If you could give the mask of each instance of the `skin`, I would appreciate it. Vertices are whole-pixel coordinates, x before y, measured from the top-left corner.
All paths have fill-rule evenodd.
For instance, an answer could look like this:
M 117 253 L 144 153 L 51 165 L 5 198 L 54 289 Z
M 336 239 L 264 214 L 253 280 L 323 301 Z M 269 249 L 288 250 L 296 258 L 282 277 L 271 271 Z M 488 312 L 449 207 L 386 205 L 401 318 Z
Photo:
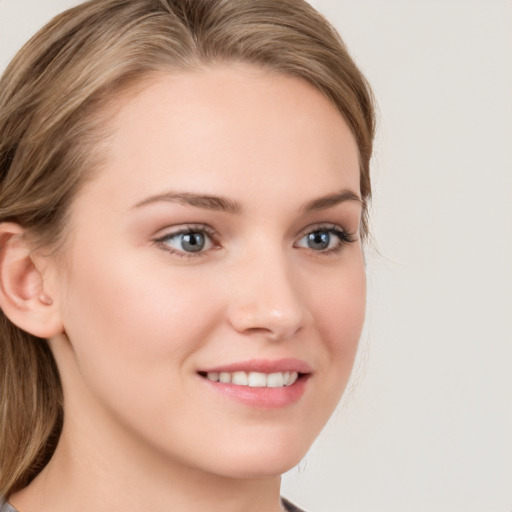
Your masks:
M 54 458 L 29 487 L 11 497 L 12 504 L 24 512 L 64 511 L 186 510 L 278 512 L 280 474 L 298 463 L 333 412 L 350 375 L 364 318 L 365 300 L 365 273 L 359 233 L 361 202 L 353 199 L 308 212 L 303 207 L 313 200 L 347 191 L 359 195 L 358 147 L 343 117 L 319 91 L 299 79 L 241 65 L 224 65 L 188 73 L 161 76 L 124 101 L 114 120 L 104 167 L 83 188 L 72 203 L 65 268 L 50 260 L 44 266 L 45 295 L 58 312 L 62 328 L 50 341 L 62 378 L 65 397 L 65 426 Z M 197 370 L 250 359 L 278 359 L 291 357 L 307 362 L 313 370 L 301 399 L 283 408 L 265 409 L 248 406 L 211 390 Z M 171 192 L 220 196 L 238 204 L 239 212 L 219 211 L 168 200 L 147 200 Z M 177 237 L 154 241 L 191 225 L 196 232 L 206 225 L 213 234 L 202 252 L 186 257 Z M 311 249 L 304 235 L 315 230 L 326 232 L 334 226 L 352 235 L 353 242 L 344 244 L 330 232 L 330 250 Z

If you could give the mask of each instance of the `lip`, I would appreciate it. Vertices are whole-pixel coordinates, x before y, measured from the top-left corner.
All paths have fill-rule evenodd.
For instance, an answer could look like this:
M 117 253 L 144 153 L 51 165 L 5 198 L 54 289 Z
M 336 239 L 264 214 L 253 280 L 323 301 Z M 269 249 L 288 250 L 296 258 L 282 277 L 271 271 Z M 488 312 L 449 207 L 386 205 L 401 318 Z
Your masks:
M 223 397 L 249 407 L 260 409 L 280 409 L 290 406 L 299 401 L 305 392 L 313 371 L 309 364 L 298 359 L 288 358 L 279 360 L 257 359 L 217 366 L 198 371 L 202 382 L 212 391 Z M 211 381 L 204 376 L 209 372 L 227 372 L 231 373 L 237 371 L 269 373 L 282 372 L 299 372 L 299 378 L 291 385 L 277 388 L 263 387 L 252 387 Z
M 231 373 L 237 371 L 269 373 L 292 371 L 303 374 L 311 374 L 313 370 L 309 364 L 304 361 L 294 358 L 284 358 L 275 360 L 267 359 L 253 359 L 245 361 L 232 363 L 200 370 L 200 373 L 217 372 L 227 372 Z

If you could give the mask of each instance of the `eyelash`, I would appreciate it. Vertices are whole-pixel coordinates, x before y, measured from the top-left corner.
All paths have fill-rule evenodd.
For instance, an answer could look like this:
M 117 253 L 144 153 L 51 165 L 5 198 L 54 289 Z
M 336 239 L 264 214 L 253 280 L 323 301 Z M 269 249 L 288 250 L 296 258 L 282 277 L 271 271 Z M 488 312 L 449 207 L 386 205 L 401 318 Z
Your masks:
M 317 251 L 311 250 L 319 255 L 324 255 L 326 256 L 339 254 L 348 244 L 355 242 L 358 239 L 351 233 L 334 224 L 320 224 L 316 225 L 310 226 L 300 235 L 299 241 L 308 235 L 318 232 L 323 232 L 328 233 L 337 237 L 339 242 L 336 246 L 329 249 L 321 250 Z
M 166 242 L 181 235 L 192 234 L 202 234 L 207 236 L 216 249 L 220 247 L 216 233 L 209 226 L 203 225 L 187 225 L 175 231 L 167 233 L 165 235 L 155 238 L 154 242 L 170 253 L 179 257 L 186 258 L 190 258 L 203 257 L 210 249 L 191 252 L 177 250 L 171 247 Z M 337 237 L 339 242 L 336 246 L 328 249 L 316 251 L 310 248 L 311 251 L 320 255 L 335 255 L 340 253 L 345 246 L 356 241 L 356 237 L 338 226 L 333 224 L 320 224 L 318 225 L 310 226 L 304 230 L 297 240 L 300 241 L 310 234 L 317 232 L 324 232 Z M 297 246 L 297 241 L 293 246 L 297 248 L 302 248 Z
M 170 232 L 155 239 L 154 242 L 159 245 L 168 252 L 179 257 L 188 258 L 202 257 L 206 251 L 190 252 L 177 250 L 169 246 L 166 242 L 171 239 L 179 237 L 180 235 L 193 234 L 197 233 L 200 234 L 205 234 L 217 248 L 220 246 L 215 231 L 208 226 L 204 225 L 187 225 L 175 231 Z

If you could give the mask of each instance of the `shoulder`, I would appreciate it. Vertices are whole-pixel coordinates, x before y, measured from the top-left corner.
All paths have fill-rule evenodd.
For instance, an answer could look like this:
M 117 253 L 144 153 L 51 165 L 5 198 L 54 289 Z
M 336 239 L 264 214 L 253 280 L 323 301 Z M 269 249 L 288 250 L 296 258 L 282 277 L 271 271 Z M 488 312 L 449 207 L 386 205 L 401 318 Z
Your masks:
M 283 507 L 286 512 L 305 512 L 290 502 L 285 498 L 281 498 Z M 1 510 L 0 508 L 0 512 L 4 512 Z
M 17 512 L 11 505 L 2 498 L 0 496 L 0 512 Z

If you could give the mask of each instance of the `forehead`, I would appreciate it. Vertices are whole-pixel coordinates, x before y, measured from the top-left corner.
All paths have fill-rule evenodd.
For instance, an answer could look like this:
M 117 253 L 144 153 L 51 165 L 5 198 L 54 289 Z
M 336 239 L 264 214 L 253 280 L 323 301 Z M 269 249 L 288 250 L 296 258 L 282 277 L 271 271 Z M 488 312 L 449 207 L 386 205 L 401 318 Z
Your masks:
M 345 186 L 359 192 L 359 169 L 358 150 L 353 135 L 338 110 L 320 91 L 301 79 L 245 65 L 232 64 L 205 68 L 190 72 L 160 75 L 139 85 L 134 93 L 121 102 L 121 106 L 113 119 L 104 168 L 99 176 L 107 195 L 131 184 L 128 201 L 136 202 L 142 194 L 160 193 L 162 187 L 214 194 L 239 196 L 243 191 L 252 190 L 255 194 L 270 178 L 275 189 L 288 190 L 291 178 L 308 186 L 309 196 L 321 195 Z

